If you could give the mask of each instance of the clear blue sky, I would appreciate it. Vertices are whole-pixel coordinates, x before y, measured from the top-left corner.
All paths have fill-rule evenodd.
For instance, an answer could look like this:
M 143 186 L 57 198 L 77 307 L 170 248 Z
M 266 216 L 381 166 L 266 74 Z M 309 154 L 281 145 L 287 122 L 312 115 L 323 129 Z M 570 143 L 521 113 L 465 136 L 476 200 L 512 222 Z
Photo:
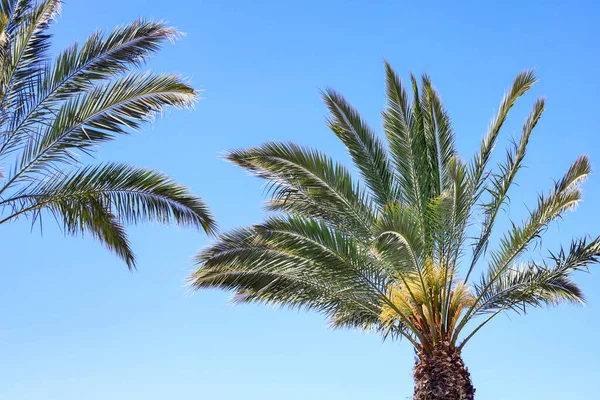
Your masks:
M 600 7 L 593 2 L 535 1 L 470 2 L 334 1 L 246 1 L 70 0 L 55 30 L 57 49 L 99 28 L 107 29 L 141 16 L 165 19 L 188 34 L 183 40 L 167 48 L 149 66 L 158 71 L 176 71 L 189 76 L 205 96 L 193 111 L 169 112 L 153 126 L 102 148 L 101 160 L 124 160 L 166 171 L 210 203 L 223 230 L 261 220 L 262 183 L 218 158 L 223 151 L 276 139 L 316 146 L 345 161 L 344 150 L 324 124 L 325 112 L 317 90 L 329 85 L 344 93 L 378 130 L 383 96 L 383 58 L 387 58 L 405 78 L 409 71 L 430 73 L 452 116 L 462 156 L 472 155 L 505 89 L 519 70 L 535 67 L 541 81 L 517 106 L 503 133 L 503 145 L 519 134 L 520 126 L 536 96 L 547 96 L 547 110 L 533 137 L 518 191 L 512 192 L 511 216 L 518 221 L 537 193 L 547 189 L 579 154 L 587 153 L 600 172 L 600 144 L 598 122 Z M 42 235 L 25 221 L 2 227 L 2 259 L 0 287 L 0 398 L 25 400 L 236 399 L 255 400 L 346 399 L 405 399 L 412 394 L 413 351 L 407 343 L 382 342 L 377 336 L 357 332 L 328 330 L 322 316 L 254 306 L 231 306 L 227 292 L 186 293 L 183 280 L 192 267 L 191 256 L 211 240 L 200 233 L 173 227 L 146 225 L 130 229 L 140 268 L 135 274 L 91 239 L 64 238 L 48 217 Z M 525 317 L 502 316 L 481 331 L 463 352 L 480 399 L 597 399 L 600 315 L 600 272 L 576 276 L 587 296 L 588 306 L 535 310 Z M 600 173 L 596 173 L 584 186 L 585 201 L 575 213 L 569 214 L 559 229 L 552 227 L 543 243 L 552 249 L 576 235 L 600 233 Z

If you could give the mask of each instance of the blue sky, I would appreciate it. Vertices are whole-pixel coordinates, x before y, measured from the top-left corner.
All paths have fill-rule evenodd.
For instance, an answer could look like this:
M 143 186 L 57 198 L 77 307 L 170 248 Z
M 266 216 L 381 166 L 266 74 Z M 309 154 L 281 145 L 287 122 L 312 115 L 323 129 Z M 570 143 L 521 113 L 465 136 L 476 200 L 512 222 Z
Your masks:
M 122 160 L 163 170 L 206 199 L 223 229 L 259 222 L 262 217 L 263 183 L 219 159 L 226 149 L 259 144 L 267 140 L 289 140 L 318 147 L 340 160 L 348 160 L 341 145 L 324 124 L 325 112 L 318 90 L 330 85 L 344 94 L 378 130 L 383 102 L 383 57 L 406 79 L 409 71 L 429 73 L 450 111 L 463 157 L 473 154 L 506 88 L 519 70 L 535 67 L 541 82 L 517 105 L 506 126 L 496 155 L 504 156 L 503 146 L 516 135 L 536 96 L 547 97 L 547 111 L 532 138 L 526 164 L 511 198 L 510 218 L 520 220 L 538 192 L 545 191 L 580 153 L 586 153 L 600 170 L 597 99 L 600 88 L 597 21 L 600 9 L 596 2 L 484 2 L 318 1 L 244 1 L 70 0 L 54 30 L 57 49 L 100 28 L 108 29 L 141 16 L 165 19 L 188 34 L 181 42 L 167 48 L 148 66 L 157 71 L 179 71 L 205 92 L 195 110 L 169 112 L 154 125 L 102 148 L 98 156 L 102 160 Z M 408 343 L 382 342 L 375 334 L 328 330 L 322 316 L 249 305 L 233 307 L 227 300 L 230 294 L 213 291 L 191 294 L 183 287 L 194 253 L 211 241 L 204 234 L 179 228 L 147 225 L 130 229 L 140 268 L 134 273 L 90 238 L 66 238 L 47 218 L 42 235 L 25 221 L 2 227 L 3 252 L 0 285 L 0 399 L 45 400 L 165 399 L 169 398 L 271 400 L 408 398 L 412 392 L 413 353 Z M 463 352 L 480 399 L 597 399 L 597 374 L 600 351 L 595 344 L 600 323 L 600 272 L 576 276 L 587 296 L 588 306 L 533 310 L 527 317 L 502 316 L 484 328 Z M 585 202 L 558 227 L 552 226 L 542 243 L 552 249 L 576 236 L 600 234 L 600 175 L 594 174 L 584 187 Z

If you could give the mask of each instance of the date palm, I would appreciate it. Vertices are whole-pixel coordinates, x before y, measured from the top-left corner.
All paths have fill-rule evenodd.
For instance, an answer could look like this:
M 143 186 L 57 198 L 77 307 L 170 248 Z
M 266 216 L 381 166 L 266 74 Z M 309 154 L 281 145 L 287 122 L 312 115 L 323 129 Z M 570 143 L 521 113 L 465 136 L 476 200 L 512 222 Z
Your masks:
M 328 125 L 346 147 L 361 178 L 357 181 L 347 168 L 316 150 L 289 143 L 268 143 L 255 148 L 231 151 L 227 159 L 269 182 L 271 196 L 266 208 L 277 213 L 260 224 L 227 232 L 197 256 L 198 269 L 189 277 L 192 288 L 221 288 L 235 291 L 235 302 L 259 302 L 320 311 L 329 317 L 332 326 L 373 330 L 386 337 L 407 339 L 418 353 L 414 373 L 414 399 L 472 399 L 475 391 L 460 351 L 485 324 L 504 311 L 524 312 L 527 308 L 566 302 L 583 303 L 582 294 L 570 275 L 599 260 L 600 240 L 575 239 L 567 249 L 553 252 L 544 260 L 527 259 L 527 250 L 552 222 L 577 205 L 582 195 L 578 187 L 591 171 L 586 157 L 579 157 L 548 193 L 542 195 L 524 223 L 512 225 L 493 251 L 487 251 L 491 232 L 524 157 L 531 133 L 544 110 L 544 100 L 537 100 L 522 129 L 521 139 L 508 149 L 506 159 L 492 171 L 490 157 L 510 107 L 536 82 L 532 71 L 519 74 L 502 101 L 477 154 L 466 163 L 458 156 L 449 118 L 427 75 L 418 82 L 412 75 L 409 91 L 387 63 L 387 103 L 383 116 L 387 146 L 380 140 L 342 96 L 330 89 L 322 94 L 331 114 Z M 474 269 L 485 261 L 486 267 L 480 279 L 472 279 Z M 480 229 L 473 236 L 474 225 Z
M 181 108 L 192 106 L 196 91 L 177 75 L 139 72 L 138 67 L 164 43 L 177 37 L 178 32 L 162 23 L 140 20 L 115 29 L 106 36 L 97 31 L 81 44 L 76 43 L 64 50 L 53 61 L 48 55 L 51 39 L 48 30 L 60 11 L 61 0 L 0 0 L 0 163 L 3 167 L 0 183 L 0 225 L 21 218 L 28 218 L 35 222 L 48 212 L 58 220 L 69 234 L 88 232 L 123 259 L 129 268 L 135 267 L 135 259 L 126 234 L 125 225 L 149 220 L 194 226 L 213 233 L 215 225 L 209 211 L 201 200 L 160 172 L 120 163 L 85 163 L 97 146 L 139 127 L 170 106 Z

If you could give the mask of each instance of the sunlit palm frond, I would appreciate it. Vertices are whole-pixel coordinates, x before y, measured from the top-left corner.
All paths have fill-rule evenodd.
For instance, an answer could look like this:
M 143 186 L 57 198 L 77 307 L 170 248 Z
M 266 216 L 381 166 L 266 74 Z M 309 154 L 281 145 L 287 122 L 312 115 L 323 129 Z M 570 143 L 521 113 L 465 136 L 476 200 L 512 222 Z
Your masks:
M 539 236 L 549 223 L 559 217 L 565 212 L 576 207 L 581 199 L 581 193 L 578 186 L 590 173 L 590 166 L 587 157 L 583 156 L 574 162 L 562 179 L 556 183 L 554 188 L 548 195 L 539 197 L 537 207 L 531 213 L 528 219 L 522 226 L 514 225 L 510 231 L 501 239 L 499 249 L 492 252 L 491 257 L 490 274 L 496 274 L 500 273 L 505 269 L 524 252 L 531 243 Z
M 424 251 L 426 245 L 418 229 L 418 220 L 415 211 L 407 207 L 400 204 L 395 204 L 385 207 L 380 217 L 374 224 L 373 231 L 375 239 L 373 243 L 373 248 L 385 268 L 387 268 L 392 276 L 399 274 L 415 272 L 423 267 L 424 261 L 423 257 Z
M 93 90 L 63 104 L 49 126 L 42 129 L 41 133 L 28 139 L 13 175 L 9 177 L 7 185 L 23 179 L 31 179 L 31 174 L 42 173 L 53 167 L 55 163 L 79 163 L 79 158 L 75 157 L 74 149 L 88 153 L 97 145 L 110 140 L 120 134 L 127 134 L 132 129 L 138 128 L 145 122 L 149 121 L 167 106 L 184 107 L 191 105 L 196 92 L 177 77 L 172 75 L 132 74 L 122 78 L 118 78 L 107 84 L 98 86 Z
M 3 25 L 0 55 L 0 104 L 3 111 L 0 115 L 0 124 L 5 127 L 0 135 L 0 158 L 4 155 L 5 151 L 13 145 L 13 140 L 16 135 L 11 128 L 17 115 L 21 113 L 26 103 L 30 100 L 32 88 L 43 79 L 47 61 L 51 35 L 47 34 L 51 22 L 60 11 L 61 1 L 57 0 L 47 0 L 42 2 L 22 1 L 8 2 L 4 6 L 4 11 L 2 15 Z
M 183 108 L 191 106 L 198 94 L 184 79 L 172 74 L 141 73 L 136 69 L 166 41 L 174 39 L 179 33 L 161 22 L 139 20 L 133 23 L 117 28 L 107 35 L 96 31 L 80 46 L 76 44 L 61 52 L 54 62 L 50 58 L 50 24 L 57 16 L 63 3 L 59 0 L 2 0 L 0 4 L 0 160 L 2 167 L 0 190 L 0 224 L 25 216 L 35 223 L 48 213 L 54 216 L 68 234 L 90 233 L 122 258 L 130 268 L 135 267 L 135 259 L 130 247 L 125 230 L 126 225 L 150 221 L 187 225 L 215 233 L 215 223 L 206 205 L 186 189 L 159 172 L 113 163 L 85 167 L 86 156 L 94 155 L 97 146 L 140 127 L 162 113 L 168 107 Z
M 514 145 L 512 149 L 508 150 L 505 163 L 499 165 L 499 172 L 493 175 L 490 180 L 490 186 L 486 188 L 491 198 L 487 203 L 483 204 L 483 213 L 485 217 L 479 238 L 474 246 L 472 261 L 466 276 L 467 279 L 481 256 L 485 251 L 497 216 L 507 198 L 507 195 L 517 173 L 520 169 L 524 158 L 531 133 L 539 120 L 544 110 L 544 100 L 541 99 L 536 102 L 532 111 L 524 125 L 519 143 Z
M 360 172 L 378 204 L 383 206 L 396 200 L 396 196 L 392 170 L 388 159 L 387 152 L 383 144 L 375 134 L 360 117 L 357 111 L 339 94 L 329 88 L 322 96 L 329 109 L 331 116 L 328 123 L 330 127 L 346 147 L 356 166 Z
M 202 201 L 190 194 L 186 188 L 175 183 L 169 178 L 155 171 L 136 168 L 123 164 L 112 163 L 83 167 L 67 173 L 57 172 L 46 180 L 25 187 L 13 197 L 0 201 L 0 206 L 9 211 L 9 215 L 4 218 L 0 223 L 22 216 L 32 215 L 37 219 L 43 210 L 49 209 L 66 228 L 67 232 L 75 232 L 80 228 L 93 229 L 93 219 L 96 213 L 103 227 L 117 223 L 121 232 L 123 224 L 130 223 L 135 224 L 148 221 L 155 221 L 203 228 L 206 232 L 215 232 L 215 223 L 207 207 Z M 126 256 L 127 265 L 133 266 L 133 256 Z M 128 252 L 118 250 L 120 255 Z
M 153 53 L 159 50 L 161 44 L 176 37 L 178 32 L 161 22 L 139 20 L 130 24 L 117 28 L 105 37 L 101 32 L 94 33 L 80 46 L 76 44 L 64 50 L 53 63 L 46 65 L 46 70 L 41 78 L 31 82 L 30 90 L 24 94 L 11 119 L 10 129 L 5 137 L 0 154 L 16 148 L 35 130 L 36 124 L 43 124 L 49 119 L 53 119 L 62 102 L 77 97 L 84 91 L 93 90 L 98 83 L 104 80 L 110 80 L 139 66 Z
M 525 312 L 527 306 L 538 306 L 546 304 L 557 304 L 563 301 L 569 301 L 582 303 L 583 299 L 581 291 L 571 280 L 565 271 L 547 268 L 533 264 L 529 265 L 525 264 L 512 267 L 504 271 L 485 292 L 480 301 L 481 304 L 477 306 L 475 315 L 492 312 L 502 309 L 511 309 L 518 312 Z M 476 291 L 479 296 L 488 282 L 484 279 Z
M 407 93 L 400 79 L 392 69 L 390 65 L 386 63 L 386 89 L 387 105 L 383 115 L 385 133 L 389 143 L 390 150 L 400 184 L 403 201 L 418 211 L 420 219 L 424 211 L 428 196 L 428 176 L 423 173 L 427 168 L 425 141 L 419 139 L 421 136 L 414 126 L 413 106 L 410 101 Z M 421 226 L 424 221 L 420 221 Z
M 474 198 L 477 199 L 485 182 L 486 176 L 486 169 L 497 140 L 498 136 L 511 108 L 512 108 L 518 98 L 525 94 L 533 85 L 537 80 L 532 70 L 520 72 L 515 79 L 508 93 L 506 93 L 501 103 L 497 114 L 491 123 L 487 133 L 482 140 L 480 150 L 473 159 L 470 165 L 470 173 L 474 188 Z
M 272 190 L 272 198 L 268 205 L 269 209 L 301 214 L 311 218 L 329 221 L 339 229 L 360 232 L 362 237 L 370 237 L 370 226 L 374 217 L 373 212 L 366 202 L 364 191 L 355 183 L 346 168 L 320 152 L 292 144 L 272 142 L 255 148 L 232 151 L 225 157 L 230 161 L 246 169 L 257 176 L 267 180 Z
M 19 23 L 14 25 L 14 29 L 10 34 L 10 57 L 7 64 L 3 65 L 4 69 L 2 75 L 2 105 L 3 109 L 11 108 L 18 109 L 18 104 L 24 102 L 30 92 L 30 89 L 44 72 L 46 65 L 51 36 L 47 33 L 50 23 L 60 12 L 61 0 L 46 0 L 39 3 L 33 1 L 25 12 L 18 11 L 12 17 L 18 17 Z
M 580 288 L 573 282 L 572 277 L 573 272 L 587 270 L 588 265 L 600 262 L 600 237 L 588 242 L 584 239 L 573 241 L 567 254 L 563 248 L 557 255 L 551 254 L 550 258 L 554 265 L 524 264 L 504 271 L 491 285 L 484 277 L 475 289 L 479 299 L 474 315 L 491 314 L 487 319 L 477 325 L 466 337 L 461 344 L 461 348 L 484 326 L 495 316 L 501 312 L 510 309 L 520 313 L 525 313 L 528 307 L 537 307 L 547 305 L 556 305 L 566 302 L 578 304 L 582 304 L 585 300 Z
M 439 195 L 449 184 L 449 165 L 455 158 L 457 153 L 454 143 L 454 135 L 451 125 L 449 116 L 444 109 L 439 95 L 433 86 L 429 76 L 423 74 L 421 88 L 421 107 L 423 116 L 425 136 L 428 149 L 430 174 L 432 175 L 431 183 L 432 187 L 431 196 Z
M 228 287 L 236 290 L 236 301 L 260 301 L 297 307 L 317 308 L 333 316 L 339 311 L 346 313 L 350 310 L 356 309 L 377 314 L 380 303 L 372 293 L 357 282 L 361 278 L 355 273 L 338 278 L 335 274 L 336 270 L 353 270 L 345 257 L 323 243 L 335 242 L 334 237 L 329 237 L 329 231 L 318 223 L 299 219 L 271 220 L 264 224 L 245 230 L 238 230 L 221 236 L 221 242 L 206 249 L 196 257 L 205 266 L 190 277 L 190 284 L 194 287 Z M 356 286 L 361 288 L 358 293 L 353 290 Z M 294 246 L 294 241 L 298 241 L 298 246 Z
M 502 237 L 498 248 L 491 253 L 489 267 L 482 277 L 480 282 L 476 301 L 463 317 L 455 333 L 455 339 L 468 321 L 475 316 L 475 311 L 496 284 L 501 277 L 506 277 L 511 272 L 505 272 L 512 266 L 516 264 L 519 258 L 535 240 L 541 236 L 549 223 L 560 217 L 567 211 L 575 208 L 581 199 L 581 192 L 578 186 L 590 174 L 590 166 L 587 157 L 582 156 L 573 163 L 561 180 L 557 181 L 548 195 L 539 195 L 537 207 L 530 214 L 529 218 L 520 226 L 513 223 L 512 228 Z M 538 270 L 528 272 L 530 275 Z
M 554 265 L 539 265 L 532 263 L 519 265 L 505 270 L 483 295 L 483 290 L 488 284 L 487 278 L 483 278 L 476 288 L 476 294 L 482 294 L 480 302 L 476 309 L 476 314 L 494 312 L 500 309 L 511 308 L 518 312 L 525 312 L 527 306 L 555 305 L 564 301 L 579 303 L 585 302 L 580 288 L 571 280 L 572 272 L 586 270 L 589 265 L 597 262 L 600 258 L 600 237 L 588 243 L 585 239 L 573 241 L 568 252 L 563 249 L 557 254 L 551 254 L 550 259 Z

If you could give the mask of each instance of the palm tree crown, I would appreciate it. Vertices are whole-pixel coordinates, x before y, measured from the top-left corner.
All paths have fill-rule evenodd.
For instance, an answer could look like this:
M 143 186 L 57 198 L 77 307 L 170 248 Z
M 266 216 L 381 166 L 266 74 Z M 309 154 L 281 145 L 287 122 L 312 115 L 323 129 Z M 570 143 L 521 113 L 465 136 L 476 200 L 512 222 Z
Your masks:
M 530 136 L 544 109 L 544 99 L 537 100 L 524 124 L 520 140 L 508 149 L 506 159 L 493 170 L 489 167 L 491 154 L 506 116 L 517 99 L 530 89 L 536 80 L 531 70 L 519 74 L 503 99 L 477 154 L 470 161 L 462 161 L 457 152 L 450 120 L 428 76 L 423 76 L 419 83 L 412 75 L 409 91 L 386 62 L 386 106 L 382 116 L 387 145 L 373 132 L 342 96 L 330 89 L 322 94 L 331 115 L 328 124 L 346 148 L 362 178 L 357 182 L 347 168 L 318 151 L 288 143 L 269 143 L 253 148 L 231 151 L 226 159 L 268 181 L 271 195 L 266 208 L 277 213 L 260 224 L 227 232 L 197 256 L 198 269 L 189 277 L 192 288 L 222 288 L 235 291 L 235 302 L 259 302 L 318 310 L 328 316 L 332 326 L 374 330 L 386 337 L 404 337 L 414 345 L 421 357 L 428 357 L 441 347 L 455 355 L 484 324 L 504 310 L 524 311 L 530 307 L 566 302 L 583 303 L 583 296 L 570 275 L 599 259 L 600 240 L 576 239 L 567 250 L 554 251 L 545 261 L 523 259 L 529 246 L 543 234 L 548 224 L 576 206 L 582 197 L 578 186 L 590 173 L 589 159 L 580 156 L 547 194 L 542 195 L 524 223 L 512 225 L 492 252 L 487 249 L 493 227 L 523 161 Z M 487 257 L 487 267 L 480 279 L 471 279 L 474 268 Z M 456 397 L 421 395 L 414 398 L 471 398 L 472 392 Z M 466 324 L 481 316 L 486 316 L 465 332 Z M 474 240 L 470 233 L 476 224 L 481 231 Z
M 92 155 L 96 146 L 139 127 L 170 106 L 181 108 L 191 106 L 197 95 L 194 89 L 176 75 L 139 72 L 138 67 L 166 41 L 175 39 L 179 33 L 161 22 L 139 20 L 116 29 L 106 35 L 96 31 L 81 45 L 76 43 L 63 51 L 52 61 L 48 53 L 51 37 L 48 30 L 60 11 L 61 0 L 0 0 L 0 163 L 4 166 L 0 183 L 0 225 L 25 216 L 36 222 L 47 210 L 63 223 L 66 233 L 89 232 L 121 257 L 131 269 L 136 264 L 124 228 L 125 224 L 151 220 L 195 226 L 213 233 L 215 224 L 206 205 L 186 189 L 159 172 L 119 163 L 104 163 L 85 165 L 81 156 Z

